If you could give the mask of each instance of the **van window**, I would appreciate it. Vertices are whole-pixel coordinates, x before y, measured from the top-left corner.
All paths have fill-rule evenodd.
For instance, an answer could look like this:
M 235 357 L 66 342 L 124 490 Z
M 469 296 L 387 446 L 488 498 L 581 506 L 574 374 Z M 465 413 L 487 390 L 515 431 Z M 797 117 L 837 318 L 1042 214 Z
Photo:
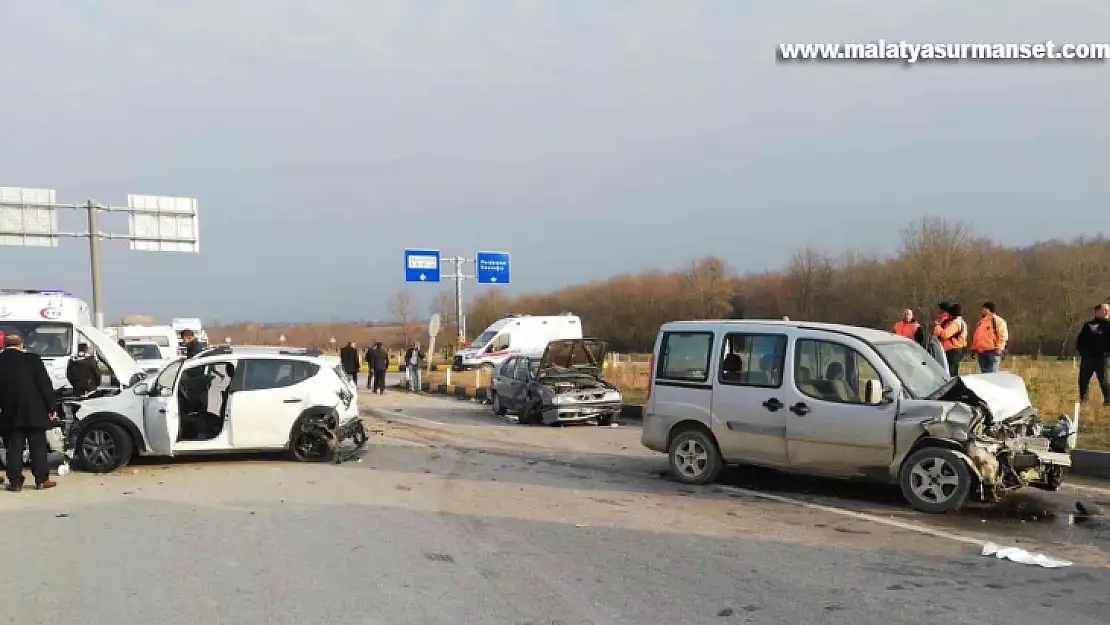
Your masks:
M 798 339 L 795 348 L 795 383 L 799 391 L 812 398 L 839 403 L 864 404 L 866 383 L 870 380 L 881 380 L 875 369 L 865 357 L 853 348 L 831 341 L 808 339 Z
M 5 321 L 0 324 L 0 330 L 5 336 L 16 334 L 23 338 L 25 349 L 42 357 L 54 358 L 70 356 L 73 350 L 73 329 L 71 324 L 54 322 L 33 322 Z
M 724 337 L 718 379 L 723 384 L 776 388 L 781 387 L 787 341 L 786 335 L 730 333 Z
M 505 334 L 497 335 L 490 344 L 489 351 L 494 352 L 501 351 L 509 348 L 510 344 L 510 334 Z
M 695 382 L 704 382 L 708 380 L 709 361 L 714 335 L 710 332 L 666 332 L 663 337 L 656 374 L 657 379 L 664 379 Z

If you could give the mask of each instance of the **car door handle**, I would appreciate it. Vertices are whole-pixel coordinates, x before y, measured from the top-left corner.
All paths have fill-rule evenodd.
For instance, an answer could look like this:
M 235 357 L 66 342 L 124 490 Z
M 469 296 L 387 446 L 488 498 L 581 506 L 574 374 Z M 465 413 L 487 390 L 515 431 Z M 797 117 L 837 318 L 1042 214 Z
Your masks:
M 799 416 L 804 416 L 809 413 L 810 409 L 808 405 L 803 402 L 797 402 L 789 408 L 790 411 Z
M 766 409 L 772 412 L 776 412 L 784 407 L 784 405 L 778 398 L 772 397 L 766 401 L 762 404 Z
M 298 403 L 302 401 L 302 399 L 300 398 L 289 398 L 284 400 L 283 399 L 283 403 L 291 404 L 294 403 Z
M 157 412 L 164 414 L 168 411 L 167 410 L 166 408 L 162 408 L 157 410 L 159 411 Z

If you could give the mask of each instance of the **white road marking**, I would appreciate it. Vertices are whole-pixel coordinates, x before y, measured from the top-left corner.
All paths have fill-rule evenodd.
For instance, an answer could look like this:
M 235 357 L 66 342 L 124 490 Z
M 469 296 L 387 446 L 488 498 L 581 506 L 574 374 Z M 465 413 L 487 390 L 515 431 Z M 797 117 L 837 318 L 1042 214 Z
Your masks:
M 922 525 L 879 516 L 806 501 L 769 493 L 730 486 L 721 486 L 716 487 L 723 491 L 738 494 L 829 513 L 857 520 L 869 522 L 895 528 L 981 547 L 985 546 L 989 541 L 950 532 Z

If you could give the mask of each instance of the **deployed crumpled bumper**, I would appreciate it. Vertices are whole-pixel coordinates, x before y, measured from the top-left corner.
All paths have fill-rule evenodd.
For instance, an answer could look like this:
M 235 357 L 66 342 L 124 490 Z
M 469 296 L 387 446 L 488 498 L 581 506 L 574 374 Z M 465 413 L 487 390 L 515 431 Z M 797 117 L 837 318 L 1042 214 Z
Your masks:
M 623 402 L 617 401 L 615 402 L 587 402 L 544 405 L 541 409 L 542 420 L 544 424 L 563 423 L 608 419 L 616 419 L 620 413 Z
M 369 439 L 369 435 L 361 418 L 356 417 L 338 426 L 335 433 L 337 445 L 349 441 L 354 444 L 349 447 L 345 446 L 337 451 L 335 455 L 335 463 L 341 463 L 354 457 L 361 449 L 365 447 Z

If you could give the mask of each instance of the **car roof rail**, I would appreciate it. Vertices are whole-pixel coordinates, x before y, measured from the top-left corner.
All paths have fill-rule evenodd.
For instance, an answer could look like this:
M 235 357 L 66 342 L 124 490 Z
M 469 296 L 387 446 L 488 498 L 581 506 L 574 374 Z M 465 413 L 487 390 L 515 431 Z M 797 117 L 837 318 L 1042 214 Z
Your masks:
M 324 352 L 318 349 L 306 348 L 293 348 L 289 349 L 284 349 L 277 352 L 282 355 L 294 355 L 316 357 L 323 355 Z
M 211 347 L 210 347 L 197 354 L 198 356 L 203 355 L 231 354 L 234 352 L 232 345 L 223 344 Z

